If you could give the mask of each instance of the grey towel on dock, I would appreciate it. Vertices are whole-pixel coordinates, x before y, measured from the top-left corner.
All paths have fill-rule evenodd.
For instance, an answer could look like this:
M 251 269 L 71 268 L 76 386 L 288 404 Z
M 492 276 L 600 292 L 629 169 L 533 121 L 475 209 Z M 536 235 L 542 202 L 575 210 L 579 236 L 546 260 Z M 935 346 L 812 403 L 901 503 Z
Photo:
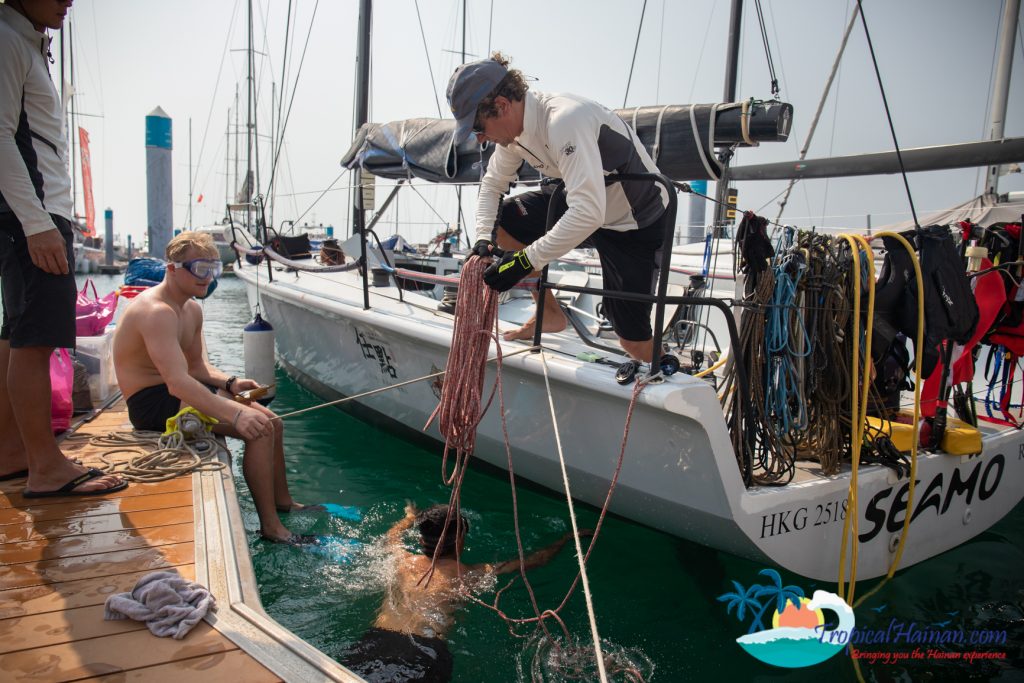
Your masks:
M 144 621 L 152 633 L 157 636 L 181 639 L 203 618 L 210 609 L 215 609 L 215 599 L 209 590 L 197 583 L 186 580 L 175 572 L 166 571 L 151 573 L 141 578 L 132 591 L 111 595 L 105 602 L 104 620 L 119 620 L 129 618 L 139 621 Z

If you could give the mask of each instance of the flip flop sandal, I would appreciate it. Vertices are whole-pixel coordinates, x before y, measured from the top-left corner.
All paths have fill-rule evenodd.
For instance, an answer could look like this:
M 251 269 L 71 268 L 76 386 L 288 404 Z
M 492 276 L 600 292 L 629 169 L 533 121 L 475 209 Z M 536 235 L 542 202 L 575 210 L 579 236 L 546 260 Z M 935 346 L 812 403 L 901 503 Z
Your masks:
M 72 496 L 95 496 L 107 494 L 123 490 L 128 487 L 128 482 L 123 481 L 118 484 L 99 490 L 78 491 L 74 489 L 84 483 L 108 475 L 108 473 L 91 467 L 87 472 L 71 480 L 58 490 L 41 492 L 32 491 L 25 489 L 22 494 L 25 499 Z

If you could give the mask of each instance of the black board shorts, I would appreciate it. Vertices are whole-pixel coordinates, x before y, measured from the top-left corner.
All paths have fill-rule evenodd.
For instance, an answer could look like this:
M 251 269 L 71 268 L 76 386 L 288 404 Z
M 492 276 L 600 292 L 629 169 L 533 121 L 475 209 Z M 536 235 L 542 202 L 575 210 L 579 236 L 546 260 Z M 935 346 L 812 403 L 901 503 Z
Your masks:
M 0 326 L 0 339 L 9 341 L 11 348 L 29 347 L 74 348 L 76 344 L 76 309 L 77 289 L 74 277 L 75 265 L 73 245 L 73 228 L 66 218 L 50 214 L 65 242 L 69 272 L 65 275 L 55 275 L 38 268 L 32 262 L 21 223 L 12 212 L 0 213 L 0 284 L 2 288 L 3 314 Z
M 125 399 L 130 421 L 136 430 L 164 432 L 166 428 L 166 421 L 181 410 L 182 401 L 170 393 L 167 384 L 160 384 L 141 389 Z M 203 384 L 215 395 L 219 389 L 208 384 Z
M 453 669 L 453 658 L 445 641 L 440 638 L 422 636 L 373 627 L 368 630 L 359 641 L 352 646 L 342 658 L 343 665 L 370 683 L 381 683 L 395 681 L 416 681 L 434 683 L 445 683 L 450 680 Z
M 645 294 L 652 293 L 658 270 L 658 255 L 664 240 L 664 223 L 669 212 L 665 211 L 654 223 L 636 230 L 620 231 L 600 228 L 577 246 L 595 248 L 600 256 L 605 290 Z M 552 202 L 553 221 L 557 221 L 568 209 L 564 191 L 555 192 L 532 191 L 503 198 L 496 227 L 501 228 L 520 243 L 531 244 L 544 234 L 549 206 Z M 648 341 L 652 336 L 650 317 L 652 304 L 626 301 L 605 296 L 603 300 L 603 309 L 617 335 L 622 339 L 630 341 Z

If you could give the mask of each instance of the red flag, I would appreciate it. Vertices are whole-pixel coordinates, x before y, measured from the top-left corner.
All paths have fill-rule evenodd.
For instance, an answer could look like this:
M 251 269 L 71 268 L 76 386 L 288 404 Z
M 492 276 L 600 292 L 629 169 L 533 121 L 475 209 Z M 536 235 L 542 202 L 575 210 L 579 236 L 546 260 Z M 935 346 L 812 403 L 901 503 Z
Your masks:
M 204 195 L 202 194 L 203 193 L 199 194 L 197 199 L 197 203 L 201 203 Z
M 79 132 L 81 156 L 82 180 L 86 217 L 86 229 L 83 234 L 88 237 L 95 236 L 95 211 L 93 199 L 91 168 L 91 158 L 89 148 L 89 136 L 87 132 L 84 128 L 78 127 Z

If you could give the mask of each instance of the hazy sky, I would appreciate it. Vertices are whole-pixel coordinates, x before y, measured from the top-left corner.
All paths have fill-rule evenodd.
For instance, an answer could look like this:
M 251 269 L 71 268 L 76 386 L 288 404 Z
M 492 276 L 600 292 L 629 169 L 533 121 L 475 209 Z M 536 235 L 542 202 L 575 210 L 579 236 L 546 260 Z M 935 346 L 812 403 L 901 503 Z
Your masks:
M 234 181 L 234 141 L 226 157 L 226 132 L 237 83 L 243 91 L 241 118 L 244 124 L 245 4 L 242 0 L 76 0 L 71 13 L 78 109 L 91 136 L 95 201 L 99 217 L 106 206 L 115 210 L 115 230 L 141 239 L 146 227 L 144 117 L 159 105 L 173 118 L 175 226 L 188 222 L 189 121 L 191 117 L 194 189 L 193 224 L 211 222 L 223 214 L 227 177 Z M 310 205 L 342 172 L 337 162 L 352 140 L 353 85 L 358 3 L 354 0 L 294 0 L 292 50 L 287 76 L 282 80 L 286 8 L 284 0 L 255 0 L 254 17 L 260 92 L 260 133 L 270 134 L 271 90 L 294 97 L 280 168 L 275 222 L 297 218 L 336 226 L 338 234 L 347 234 L 347 175 L 310 211 Z M 1002 4 L 1001 0 L 865 0 L 866 12 L 901 147 L 915 147 L 977 140 L 987 138 L 993 61 Z M 499 48 L 545 92 L 572 91 L 616 108 L 623 105 L 644 0 L 468 0 L 467 52 L 477 57 Z M 372 121 L 438 115 L 427 55 L 441 106 L 448 77 L 460 60 L 462 0 L 418 0 L 426 45 L 420 31 L 415 0 L 379 0 L 373 4 Z M 721 101 L 729 0 L 649 0 L 626 105 Z M 738 152 L 737 165 L 795 159 L 804 139 L 855 0 L 764 0 L 764 10 L 782 97 L 796 107 L 791 141 Z M 855 29 L 809 154 L 810 158 L 890 150 L 892 145 L 862 28 Z M 863 226 L 869 213 L 875 226 L 908 217 L 908 203 L 899 176 L 806 181 L 796 186 L 784 218 L 801 225 Z M 385 237 L 397 220 L 411 241 L 422 241 L 455 221 L 454 189 L 420 182 L 402 193 L 378 232 Z M 979 171 L 966 170 L 911 174 L 911 186 L 919 214 L 970 199 L 980 188 Z M 747 0 L 738 97 L 770 97 L 769 79 L 753 2 Z M 1024 48 L 1018 31 L 1005 135 L 1024 136 Z M 740 205 L 775 217 L 774 196 L 785 187 L 782 181 L 741 183 Z M 999 190 L 1024 190 L 1024 175 L 1004 176 Z M 269 138 L 259 141 L 264 185 L 268 177 Z M 476 191 L 466 190 L 463 208 L 471 221 Z M 54 40 L 55 74 L 60 68 L 59 35 Z M 308 34 L 308 47 L 300 76 L 298 66 Z

